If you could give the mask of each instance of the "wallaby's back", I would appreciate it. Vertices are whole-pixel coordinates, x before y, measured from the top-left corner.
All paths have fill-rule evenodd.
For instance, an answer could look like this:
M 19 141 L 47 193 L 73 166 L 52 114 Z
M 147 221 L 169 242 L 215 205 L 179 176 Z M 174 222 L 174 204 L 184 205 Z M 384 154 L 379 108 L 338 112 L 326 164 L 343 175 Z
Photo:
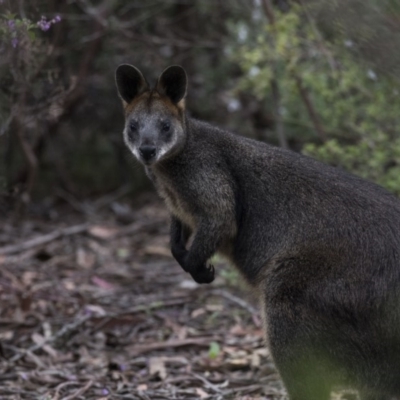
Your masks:
M 194 122 L 192 144 L 210 157 L 206 162 L 213 163 L 214 156 L 219 163 L 212 168 L 219 168 L 227 183 L 232 185 L 235 198 L 237 232 L 228 255 L 251 284 L 260 288 L 266 318 L 267 334 L 275 360 L 287 385 L 294 368 L 296 374 L 311 391 L 308 398 L 321 398 L 332 382 L 350 382 L 367 391 L 367 397 L 375 390 L 379 393 L 400 394 L 400 200 L 379 186 L 304 156 L 215 129 L 206 124 Z M 293 391 L 299 391 L 298 384 L 293 382 Z M 212 182 L 206 182 L 203 186 L 212 187 Z M 218 199 L 218 188 L 214 193 Z

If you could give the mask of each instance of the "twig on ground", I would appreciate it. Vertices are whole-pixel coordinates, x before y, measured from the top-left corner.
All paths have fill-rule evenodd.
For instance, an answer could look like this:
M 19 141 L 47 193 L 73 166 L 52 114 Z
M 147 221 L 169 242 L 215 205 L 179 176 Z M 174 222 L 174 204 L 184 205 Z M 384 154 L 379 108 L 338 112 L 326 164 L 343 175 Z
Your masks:
M 215 393 L 222 393 L 222 390 L 217 386 L 213 384 L 204 377 L 199 374 L 193 373 L 192 374 L 193 376 L 204 383 L 206 388 L 212 389 Z
M 145 220 L 141 221 L 137 221 L 125 227 L 118 230 L 112 238 L 116 238 L 128 235 L 132 235 L 137 233 L 139 231 L 144 228 L 150 229 L 158 226 L 163 223 L 165 223 L 165 219 L 157 218 L 159 219 Z
M 239 298 L 224 290 L 214 290 L 213 293 L 214 294 L 218 295 L 225 298 L 230 301 L 238 305 L 248 311 L 252 314 L 259 314 L 259 311 L 254 307 L 242 299 Z
M 90 224 L 84 223 L 85 224 L 76 225 L 61 229 L 58 229 L 50 233 L 33 238 L 18 244 L 5 246 L 0 248 L 0 255 L 5 255 L 18 253 L 26 250 L 46 244 L 51 242 L 61 237 L 74 235 L 85 232 Z
M 85 323 L 89 319 L 93 317 L 90 315 L 85 315 L 71 323 L 66 325 L 62 328 L 54 335 L 46 339 L 40 343 L 36 344 L 12 357 L 9 361 L 10 363 L 14 363 L 26 355 L 34 352 L 42 348 L 47 344 L 55 342 L 60 339 L 64 336 L 71 332 L 75 330 L 81 325 Z
M 85 386 L 80 389 L 79 389 L 74 393 L 73 394 L 62 398 L 62 400 L 72 400 L 80 396 L 86 392 L 93 384 L 94 383 L 91 379 Z
M 63 382 L 56 387 L 55 390 L 55 394 L 52 400 L 59 400 L 60 396 L 60 391 L 64 388 L 70 386 L 75 386 L 79 385 L 79 382 L 77 381 L 66 381 L 68 382 Z
M 263 385 L 259 384 L 255 384 L 253 385 L 244 386 L 240 387 L 237 387 L 233 389 L 228 389 L 224 391 L 224 396 L 238 396 L 239 394 L 243 395 L 244 394 L 248 394 L 260 391 L 263 389 Z M 271 393 L 275 394 L 275 391 Z
M 155 350 L 159 350 L 167 348 L 174 348 L 179 347 L 190 346 L 209 347 L 210 343 L 214 341 L 218 341 L 222 338 L 218 337 L 213 337 L 208 337 L 194 338 L 179 340 L 171 340 L 164 342 L 158 342 L 141 345 L 135 345 L 129 348 L 129 353 L 130 351 L 131 356 L 135 356 Z
M 95 211 L 100 211 L 98 210 L 105 206 L 115 201 L 129 193 L 131 189 L 130 185 L 124 185 L 115 191 L 104 196 L 98 199 L 93 203 L 93 207 Z
M 10 265 L 20 263 L 25 260 L 32 258 L 35 255 L 36 251 L 35 249 L 31 249 L 16 255 L 8 256 L 0 254 L 0 266 L 1 264 L 6 265 L 4 264 Z
M 75 210 L 87 216 L 91 216 L 95 215 L 95 211 L 91 206 L 86 203 L 82 203 L 75 198 L 75 196 L 63 189 L 59 188 L 56 193 L 57 196 L 66 202 Z

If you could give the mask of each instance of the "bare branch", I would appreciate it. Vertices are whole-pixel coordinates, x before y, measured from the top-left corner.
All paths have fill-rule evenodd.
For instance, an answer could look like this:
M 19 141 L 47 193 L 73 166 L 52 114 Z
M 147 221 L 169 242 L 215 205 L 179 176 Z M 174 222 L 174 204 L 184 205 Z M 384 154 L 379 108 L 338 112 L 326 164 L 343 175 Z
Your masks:
M 309 91 L 308 91 L 300 77 L 296 75 L 295 78 L 296 82 L 299 92 L 300 96 L 304 103 L 317 135 L 322 141 L 326 141 L 327 136 L 325 131 L 323 127 L 318 114 L 312 102 Z
M 278 80 L 277 78 L 278 74 L 278 70 L 275 62 L 272 61 L 273 76 L 270 83 L 274 106 L 274 111 L 276 130 L 277 135 L 280 146 L 284 148 L 288 148 L 288 145 L 285 133 L 284 124 L 282 114 L 282 107 L 281 94 Z M 273 29 L 275 25 L 275 15 L 272 4 L 270 0 L 262 0 L 262 4 L 266 17 Z M 275 49 L 276 45 L 274 37 L 270 37 L 271 46 Z

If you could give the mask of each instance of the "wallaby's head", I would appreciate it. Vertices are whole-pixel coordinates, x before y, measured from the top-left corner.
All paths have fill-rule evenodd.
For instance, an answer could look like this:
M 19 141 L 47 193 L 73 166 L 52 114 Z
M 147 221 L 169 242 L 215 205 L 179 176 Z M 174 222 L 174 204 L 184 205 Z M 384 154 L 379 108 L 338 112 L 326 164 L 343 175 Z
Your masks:
M 151 89 L 148 83 L 140 71 L 132 65 L 124 64 L 118 67 L 116 71 L 116 83 L 125 111 L 125 117 L 124 140 L 128 147 L 139 161 L 146 165 L 152 165 L 175 154 L 181 150 L 186 140 L 184 121 L 184 100 L 187 88 L 187 76 L 184 69 L 179 66 L 172 66 L 168 68 L 160 75 L 154 88 Z

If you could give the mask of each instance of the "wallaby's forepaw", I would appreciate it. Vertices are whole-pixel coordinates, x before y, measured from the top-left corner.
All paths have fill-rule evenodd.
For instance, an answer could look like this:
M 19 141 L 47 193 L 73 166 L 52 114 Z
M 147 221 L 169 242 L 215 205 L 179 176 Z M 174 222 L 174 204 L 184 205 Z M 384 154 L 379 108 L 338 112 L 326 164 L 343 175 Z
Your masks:
M 184 247 L 182 247 L 175 246 L 171 248 L 171 251 L 173 256 L 183 269 L 184 271 L 188 272 L 188 269 L 186 268 L 185 261 L 185 257 L 187 256 L 188 252 Z
M 194 272 L 191 272 L 191 275 L 195 282 L 199 283 L 200 284 L 206 283 L 210 283 L 214 280 L 215 276 L 215 269 L 213 265 L 204 265 L 203 267 L 198 269 Z

